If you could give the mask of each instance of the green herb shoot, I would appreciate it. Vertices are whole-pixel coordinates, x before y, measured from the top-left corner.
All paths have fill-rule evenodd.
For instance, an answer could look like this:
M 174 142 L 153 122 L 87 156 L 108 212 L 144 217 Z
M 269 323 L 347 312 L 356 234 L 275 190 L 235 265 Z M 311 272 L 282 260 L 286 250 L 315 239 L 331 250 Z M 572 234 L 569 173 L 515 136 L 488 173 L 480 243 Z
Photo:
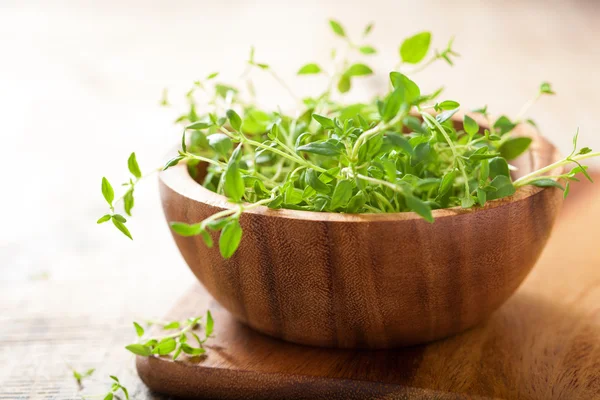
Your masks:
M 350 61 L 376 53 L 376 48 L 367 40 L 374 24 L 367 25 L 359 38 L 353 38 L 340 22 L 330 19 L 329 26 L 342 47 L 332 50 L 330 63 L 311 60 L 297 67 L 298 80 L 317 75 L 328 76 L 328 82 L 322 91 L 301 100 L 267 63 L 257 61 L 252 48 L 241 81 L 235 84 L 220 82 L 216 73 L 195 82 L 186 95 L 188 109 L 175 121 L 183 126 L 180 151 L 162 166 L 163 171 L 185 162 L 191 175 L 205 188 L 227 197 L 234 206 L 195 223 L 171 222 L 172 230 L 182 236 L 201 236 L 207 247 L 218 245 L 223 258 L 232 257 L 243 239 L 243 230 L 240 218 L 243 212 L 260 206 L 317 212 L 358 213 L 382 213 L 415 212 L 427 221 L 434 223 L 433 210 L 454 207 L 483 207 L 487 202 L 510 196 L 524 185 L 551 186 L 569 192 L 569 185 L 582 175 L 591 180 L 582 161 L 600 154 L 586 147 L 578 150 L 576 134 L 572 153 L 564 159 L 513 181 L 510 162 L 528 150 L 532 138 L 513 136 L 515 127 L 522 123 L 534 123 L 526 117 L 528 111 L 542 96 L 555 95 L 551 85 L 545 81 L 514 119 L 503 115 L 492 121 L 486 107 L 463 114 L 459 124 L 454 117 L 461 107 L 457 100 L 440 97 L 443 89 L 430 93 L 423 93 L 412 75 L 439 61 L 452 66 L 459 55 L 453 48 L 453 40 L 436 50 L 434 36 L 426 31 L 413 34 L 399 44 L 397 65 L 389 74 L 389 90 L 366 102 L 346 103 L 344 94 L 375 72 L 367 62 Z M 130 176 L 120 197 L 116 197 L 108 179 L 102 178 L 102 194 L 110 209 L 97 223 L 111 222 L 123 234 L 131 238 L 124 215 L 115 212 L 117 203 L 122 203 L 124 213 L 130 216 L 134 205 L 135 186 L 143 177 L 133 152 L 127 163 Z M 252 77 L 256 73 L 268 73 L 300 106 L 291 112 L 263 109 L 257 105 Z M 140 355 L 202 351 L 201 342 L 195 350 L 188 348 L 184 335 L 176 334 L 127 348 Z M 546 176 L 550 170 L 568 164 L 574 165 L 570 172 L 557 176 Z M 207 172 L 199 177 L 196 166 L 200 163 L 206 164 Z M 210 99 L 201 105 L 196 96 L 198 90 Z M 161 104 L 168 104 L 165 91 Z
M 72 374 L 78 385 L 78 386 L 82 387 L 82 381 L 87 378 L 91 377 L 95 371 L 95 368 L 88 369 L 88 370 L 84 372 L 80 372 L 72 368 L 71 367 Z
M 137 337 L 137 342 L 126 346 L 126 349 L 139 356 L 148 357 L 155 355 L 160 356 L 165 356 L 170 355 L 174 361 L 179 357 L 182 352 L 190 356 L 202 356 L 206 351 L 204 345 L 208 339 L 212 336 L 214 327 L 214 322 L 211 312 L 207 311 L 203 327 L 205 332 L 200 336 L 198 331 L 201 327 L 200 321 L 202 317 L 191 318 L 185 321 L 176 321 L 159 324 L 163 330 L 168 331 L 164 336 L 151 337 L 147 337 L 145 329 L 138 322 L 133 322 Z M 156 325 L 156 323 L 151 323 L 151 325 Z

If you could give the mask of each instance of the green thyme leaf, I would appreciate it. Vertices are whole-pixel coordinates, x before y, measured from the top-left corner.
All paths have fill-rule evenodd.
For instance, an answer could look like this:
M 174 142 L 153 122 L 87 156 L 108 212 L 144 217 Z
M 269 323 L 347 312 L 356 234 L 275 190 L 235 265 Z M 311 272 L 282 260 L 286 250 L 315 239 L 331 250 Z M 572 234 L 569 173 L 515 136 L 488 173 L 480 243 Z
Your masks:
M 219 241 L 219 246 L 220 252 L 223 258 L 228 259 L 234 254 L 238 247 L 240 243 L 242 235 L 242 229 L 237 219 L 233 219 L 226 224 L 222 230 L 221 235 Z
M 352 65 L 348 68 L 344 74 L 345 75 L 349 77 L 362 76 L 370 75 L 373 74 L 373 70 L 365 64 L 358 63 Z
M 201 223 L 193 224 L 189 224 L 181 222 L 171 222 L 170 224 L 173 231 L 179 235 L 187 237 L 197 235 L 201 233 L 203 229 Z
M 315 63 L 308 63 L 310 64 L 306 64 L 302 67 L 301 67 L 297 73 L 298 75 L 317 74 L 321 72 L 322 71 L 320 67 Z
M 234 202 L 240 202 L 243 196 L 245 191 L 245 187 L 243 177 L 240 171 L 237 163 L 233 163 L 230 165 L 228 165 L 227 170 L 225 174 L 225 182 L 224 187 L 226 195 Z
M 467 134 L 471 137 L 472 137 L 479 132 L 479 126 L 475 120 L 467 115 L 464 115 L 463 122 L 464 129 Z
M 129 158 L 128 159 L 128 168 L 130 172 L 134 177 L 138 179 L 141 178 L 142 174 L 141 172 L 137 161 L 135 152 L 132 152 Z
M 137 355 L 147 357 L 151 355 L 152 353 L 151 349 L 141 344 L 132 344 L 125 347 L 125 348 L 131 352 Z
M 539 89 L 541 94 L 545 94 L 554 95 L 555 93 L 552 89 L 550 83 L 546 82 L 544 82 L 540 85 L 540 89 Z
M 559 183 L 553 179 L 549 178 L 545 178 L 541 177 L 543 178 L 538 178 L 534 180 L 530 181 L 530 184 L 535 186 L 542 187 L 554 187 L 558 188 L 562 190 L 566 189 Z
M 376 54 L 376 50 L 374 47 L 367 45 L 359 47 L 359 51 L 363 54 L 367 55 Z
M 416 64 L 423 60 L 427 53 L 429 49 L 431 38 L 431 32 L 421 32 L 404 40 L 399 50 L 400 55 L 403 62 L 412 64 Z
M 226 114 L 230 122 L 231 127 L 237 131 L 241 131 L 242 121 L 240 117 L 234 110 L 230 109 L 228 110 L 227 110 Z
M 329 23 L 331 28 L 334 33 L 341 37 L 345 37 L 346 36 L 344 28 L 342 27 L 340 23 L 334 20 L 329 20 Z
M 138 323 L 134 322 L 133 321 L 134 328 L 135 326 L 136 333 L 138 337 L 142 337 L 144 334 L 144 330 Z
M 126 192 L 123 199 L 124 203 L 124 208 L 127 215 L 132 216 L 131 211 L 134 206 L 134 199 L 133 195 L 134 191 L 132 187 L 131 189 Z
M 124 224 L 124 223 L 114 218 L 113 217 L 112 221 L 115 227 L 125 235 L 132 240 L 134 240 L 133 239 L 129 231 L 125 225 Z
M 102 179 L 102 193 L 105 199 L 111 208 L 112 208 L 112 204 L 114 200 L 114 191 L 111 184 L 109 182 L 104 176 Z
M 205 335 L 206 339 L 207 339 L 212 335 L 214 328 L 214 321 L 211 313 L 208 309 L 206 315 Z
M 97 220 L 97 224 L 100 224 L 109 221 L 111 219 L 111 215 L 109 214 L 107 214 L 101 217 L 101 218 Z
M 500 152 L 503 158 L 507 160 L 511 160 L 516 158 L 523 153 L 528 149 L 532 141 L 532 139 L 528 137 L 515 137 L 517 138 L 512 138 L 503 143 L 499 149 Z
M 334 190 L 331 201 L 330 208 L 333 210 L 345 207 L 351 199 L 353 190 L 353 186 L 351 181 L 347 180 L 340 180 L 337 184 Z

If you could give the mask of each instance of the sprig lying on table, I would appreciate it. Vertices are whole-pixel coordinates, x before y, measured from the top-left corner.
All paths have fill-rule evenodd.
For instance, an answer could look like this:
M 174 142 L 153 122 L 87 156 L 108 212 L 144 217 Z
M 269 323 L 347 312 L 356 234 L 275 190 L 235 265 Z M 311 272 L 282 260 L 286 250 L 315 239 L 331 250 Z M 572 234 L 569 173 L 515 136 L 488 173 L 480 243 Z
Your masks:
M 204 336 L 202 340 L 196 332 L 201 326 L 200 322 L 202 317 L 191 318 L 183 322 L 176 321 L 162 324 L 162 330 L 176 332 L 157 337 L 147 337 L 145 330 L 139 323 L 133 322 L 138 338 L 138 343 L 127 345 L 126 349 L 137 355 L 147 357 L 154 355 L 162 356 L 171 355 L 173 360 L 176 360 L 182 352 L 190 356 L 198 356 L 205 353 L 204 343 L 213 335 L 214 321 L 211 313 L 207 310 L 204 326 Z
M 503 115 L 492 121 L 486 107 L 465 114 L 460 125 L 451 119 L 460 107 L 459 101 L 439 99 L 444 87 L 427 94 L 406 74 L 417 72 L 440 60 L 452 65 L 457 54 L 453 49 L 453 40 L 430 56 L 431 34 L 424 31 L 404 40 L 399 47 L 399 63 L 389 75 L 389 91 L 369 101 L 347 104 L 340 100 L 359 80 L 373 74 L 373 69 L 363 62 L 350 62 L 349 53 L 367 56 L 376 53 L 376 49 L 365 41 L 373 28 L 372 23 L 366 27 L 359 41 L 352 40 L 338 21 L 329 21 L 333 32 L 343 40 L 342 50 L 333 50 L 329 69 L 315 62 L 306 63 L 297 71 L 300 76 L 320 76 L 326 83 L 323 92 L 301 100 L 268 64 L 256 61 L 252 49 L 240 86 L 215 82 L 219 74 L 215 73 L 196 83 L 186 95 L 190 109 L 176 120 L 184 126 L 179 153 L 164 165 L 163 170 L 185 161 L 192 176 L 208 189 L 226 196 L 236 206 L 193 224 L 172 221 L 172 230 L 183 236 L 201 235 L 208 248 L 213 246 L 213 232 L 220 232 L 219 249 L 224 258 L 232 257 L 243 237 L 239 218 L 244 211 L 260 206 L 322 212 L 355 213 L 389 213 L 413 211 L 433 223 L 432 210 L 459 206 L 466 208 L 483 206 L 488 202 L 514 194 L 517 188 L 524 185 L 555 186 L 569 192 L 569 183 L 580 173 L 590 179 L 582 160 L 600 155 L 586 147 L 577 151 L 577 134 L 574 140 L 575 149 L 568 157 L 552 165 L 533 172 L 513 182 L 509 162 L 528 150 L 532 138 L 513 136 L 517 124 L 534 122 L 526 118 L 527 111 L 541 96 L 555 94 L 549 83 L 542 83 L 536 95 L 528 101 L 515 120 Z M 260 108 L 250 74 L 261 71 L 269 74 L 287 90 L 300 107 L 292 113 Z M 116 228 L 131 238 L 124 216 L 115 212 L 115 202 L 122 200 L 126 214 L 132 215 L 134 186 L 142 177 L 134 152 L 128 162 L 131 179 L 127 182 L 125 194 L 116 201 L 111 184 L 103 177 L 102 192 L 111 210 L 97 222 L 112 221 Z M 576 168 L 559 176 L 543 176 L 555 167 L 573 163 Z M 208 166 L 206 174 L 199 177 L 196 166 L 201 162 Z M 198 106 L 198 92 L 210 98 L 204 105 Z M 182 346 L 169 341 L 163 347 L 169 349 Z M 157 351 L 158 343 L 154 343 L 149 351 Z M 486 127 L 480 127 L 477 121 L 486 121 Z M 560 183 L 560 179 L 568 181 L 565 189 Z M 162 103 L 168 104 L 165 92 Z

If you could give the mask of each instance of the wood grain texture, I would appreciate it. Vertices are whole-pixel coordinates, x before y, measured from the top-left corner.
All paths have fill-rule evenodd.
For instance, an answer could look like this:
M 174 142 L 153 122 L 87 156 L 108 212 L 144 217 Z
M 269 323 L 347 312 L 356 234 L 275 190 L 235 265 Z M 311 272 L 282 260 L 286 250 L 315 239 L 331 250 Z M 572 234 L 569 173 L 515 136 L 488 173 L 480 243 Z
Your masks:
M 189 398 L 241 399 L 264 398 L 320 399 L 407 398 L 445 398 L 560 399 L 600 399 L 600 253 L 597 247 L 597 238 L 600 233 L 600 208 L 588 206 L 600 201 L 600 187 L 583 183 L 573 186 L 574 190 L 544 253 L 522 286 L 502 307 L 483 323 L 461 334 L 428 344 L 384 351 L 325 349 L 292 344 L 262 335 L 238 322 L 212 299 L 199 285 L 175 306 L 167 319 L 175 319 L 201 313 L 208 307 L 214 310 L 216 333 L 206 358 L 177 362 L 155 358 L 137 358 L 137 366 L 141 379 L 154 391 Z
M 523 187 L 512 197 L 489 202 L 483 208 L 434 210 L 435 223 L 430 224 L 415 213 L 375 214 L 348 214 L 274 210 L 263 207 L 244 212 L 240 220 L 244 233 L 240 247 L 231 259 L 224 260 L 216 247 L 208 250 L 200 237 L 174 237 L 180 251 L 193 272 L 212 295 L 237 318 L 258 331 L 295 343 L 338 348 L 389 348 L 433 341 L 470 328 L 488 316 L 513 293 L 533 266 L 546 243 L 562 200 L 559 189 Z M 192 180 L 183 164 L 161 173 L 159 188 L 167 221 L 198 222 L 223 209 L 235 207 L 223 197 L 204 188 Z M 519 125 L 517 133 L 535 138 L 532 149 L 518 161 L 522 174 L 549 164 L 560 157 L 554 147 L 527 125 Z

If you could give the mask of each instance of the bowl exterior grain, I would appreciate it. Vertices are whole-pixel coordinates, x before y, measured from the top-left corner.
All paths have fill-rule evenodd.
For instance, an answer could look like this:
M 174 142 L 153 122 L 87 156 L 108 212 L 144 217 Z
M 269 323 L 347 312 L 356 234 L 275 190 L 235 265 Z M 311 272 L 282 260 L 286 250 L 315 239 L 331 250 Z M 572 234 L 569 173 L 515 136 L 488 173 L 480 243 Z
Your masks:
M 231 259 L 223 260 L 217 247 L 207 248 L 200 237 L 173 237 L 191 270 L 213 296 L 238 319 L 260 332 L 296 343 L 320 346 L 350 348 L 389 348 L 433 341 L 470 328 L 487 317 L 515 291 L 536 262 L 549 236 L 562 200 L 561 192 L 555 188 L 523 187 L 512 197 L 489 202 L 484 208 L 435 210 L 433 225 L 413 213 L 352 215 L 258 208 L 242 214 L 240 221 L 244 234 L 239 248 Z M 233 207 L 225 198 L 203 188 L 190 177 L 184 164 L 160 173 L 161 198 L 167 221 L 198 222 L 219 211 Z M 547 165 L 559 157 L 553 146 L 536 135 L 531 151 L 523 158 L 531 170 Z

